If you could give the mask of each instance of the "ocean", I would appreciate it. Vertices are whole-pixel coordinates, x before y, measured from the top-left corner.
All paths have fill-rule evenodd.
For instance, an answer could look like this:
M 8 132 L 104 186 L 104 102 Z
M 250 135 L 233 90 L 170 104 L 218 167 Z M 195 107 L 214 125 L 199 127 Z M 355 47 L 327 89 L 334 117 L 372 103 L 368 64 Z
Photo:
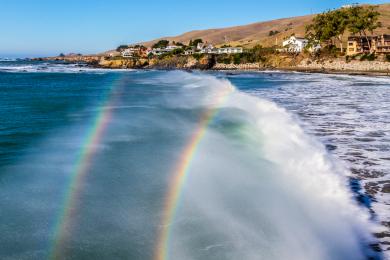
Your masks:
M 129 70 L 104 70 L 69 64 L 21 61 L 1 61 L 0 69 L 0 259 L 9 259 L 249 259 L 384 259 L 389 257 L 390 231 L 389 198 L 390 180 L 390 78 L 315 74 L 273 71 L 263 72 L 201 72 Z

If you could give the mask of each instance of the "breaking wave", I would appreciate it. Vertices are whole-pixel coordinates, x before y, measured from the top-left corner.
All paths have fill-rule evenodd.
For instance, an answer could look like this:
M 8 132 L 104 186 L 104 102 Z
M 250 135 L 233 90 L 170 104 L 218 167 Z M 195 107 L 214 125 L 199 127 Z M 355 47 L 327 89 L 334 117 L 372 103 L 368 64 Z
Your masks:
M 353 259 L 364 259 L 367 253 L 364 249 L 370 240 L 370 230 L 373 226 L 369 221 L 367 212 L 358 207 L 348 189 L 345 170 L 330 159 L 323 145 L 318 142 L 304 132 L 297 121 L 288 112 L 270 101 L 250 96 L 235 89 L 224 104 L 220 105 L 218 114 L 213 120 L 192 164 L 187 182 L 183 188 L 181 201 L 177 215 L 171 224 L 172 234 L 168 247 L 170 259 Z M 208 76 L 179 73 L 170 73 L 161 79 L 163 83 L 184 85 L 184 95 L 173 103 L 176 108 L 204 108 L 215 106 L 215 97 L 223 88 L 234 88 L 229 81 Z

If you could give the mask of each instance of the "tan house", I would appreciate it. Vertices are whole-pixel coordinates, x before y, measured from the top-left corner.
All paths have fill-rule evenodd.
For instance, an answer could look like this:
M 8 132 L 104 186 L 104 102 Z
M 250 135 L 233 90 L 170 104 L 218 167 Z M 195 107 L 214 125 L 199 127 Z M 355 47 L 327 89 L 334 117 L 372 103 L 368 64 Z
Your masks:
M 347 55 L 351 56 L 354 55 L 358 54 L 374 52 L 380 54 L 390 53 L 390 35 L 389 35 L 383 34 L 385 35 L 375 36 L 368 36 L 367 38 L 363 36 L 352 36 L 348 37 Z
M 372 37 L 368 36 L 370 37 L 353 36 L 349 36 L 351 37 L 348 37 L 347 54 L 348 55 L 350 56 L 363 53 L 369 53 L 370 51 L 369 41 L 372 41 Z
M 383 34 L 383 35 L 375 37 L 374 41 L 373 42 L 373 48 L 376 53 L 390 54 L 390 35 Z

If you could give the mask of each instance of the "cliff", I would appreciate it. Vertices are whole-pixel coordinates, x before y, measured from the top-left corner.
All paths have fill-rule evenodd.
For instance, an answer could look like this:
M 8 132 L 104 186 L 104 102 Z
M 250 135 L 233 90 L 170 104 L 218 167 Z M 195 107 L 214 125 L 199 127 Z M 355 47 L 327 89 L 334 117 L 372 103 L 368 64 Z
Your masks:
M 60 61 L 74 63 L 84 62 L 89 64 L 98 63 L 102 57 L 98 55 L 84 55 L 86 56 L 80 55 L 69 55 L 67 56 L 57 56 L 53 57 L 37 58 L 32 59 L 32 60 L 43 61 Z
M 139 60 L 123 58 L 107 59 L 103 58 L 95 65 L 102 68 L 107 68 L 116 69 L 120 68 L 137 69 L 141 68 L 148 69 L 210 69 L 214 66 L 215 62 L 214 58 L 211 56 L 207 56 L 201 57 L 197 59 L 191 56 L 174 56 L 161 59 L 157 58 L 147 59 L 137 59 Z
M 93 63 L 94 66 L 102 68 L 117 69 L 177 69 L 224 70 L 290 70 L 312 72 L 345 73 L 356 74 L 367 74 L 390 75 L 390 62 L 379 59 L 374 61 L 362 61 L 358 60 L 346 61 L 345 58 L 324 58 L 316 59 L 304 54 L 298 55 L 278 54 L 266 55 L 263 61 L 251 63 L 240 63 L 238 64 L 217 62 L 216 56 L 210 55 L 205 55 L 197 59 L 191 56 L 175 56 L 162 58 L 144 59 L 135 60 L 123 58 L 109 59 L 102 58 L 98 63 Z

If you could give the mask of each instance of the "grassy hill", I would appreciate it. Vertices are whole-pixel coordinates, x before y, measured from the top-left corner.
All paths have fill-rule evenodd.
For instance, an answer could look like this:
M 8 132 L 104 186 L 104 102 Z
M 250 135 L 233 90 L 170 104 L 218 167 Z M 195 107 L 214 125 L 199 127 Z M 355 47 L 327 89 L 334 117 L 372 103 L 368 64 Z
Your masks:
M 309 15 L 305 16 L 302 16 L 255 23 L 247 25 L 217 29 L 199 30 L 188 32 L 181 35 L 170 37 L 166 37 L 147 42 L 143 42 L 142 44 L 148 47 L 152 46 L 156 42 L 161 39 L 165 39 L 172 41 L 187 43 L 192 39 L 201 38 L 209 43 L 216 45 L 229 44 L 233 46 L 253 47 L 254 45 L 259 44 L 265 46 L 280 45 L 284 38 L 288 37 L 292 34 L 299 36 L 304 36 L 305 30 L 305 26 L 311 23 L 314 15 Z M 374 32 L 377 34 L 386 33 L 390 34 L 390 3 L 388 4 L 377 5 L 378 9 L 377 9 L 381 14 L 380 20 L 383 26 Z M 269 35 L 270 31 L 278 31 L 279 33 L 271 36 Z

